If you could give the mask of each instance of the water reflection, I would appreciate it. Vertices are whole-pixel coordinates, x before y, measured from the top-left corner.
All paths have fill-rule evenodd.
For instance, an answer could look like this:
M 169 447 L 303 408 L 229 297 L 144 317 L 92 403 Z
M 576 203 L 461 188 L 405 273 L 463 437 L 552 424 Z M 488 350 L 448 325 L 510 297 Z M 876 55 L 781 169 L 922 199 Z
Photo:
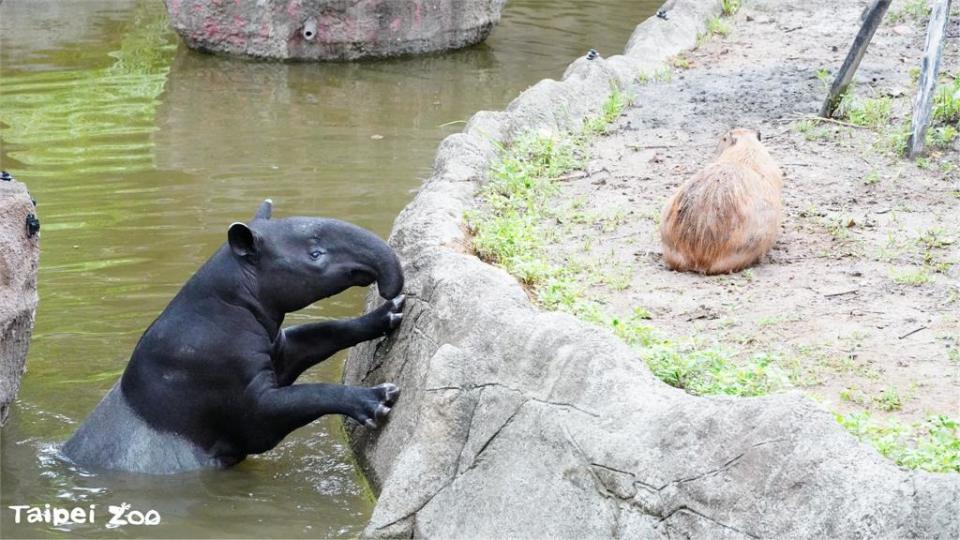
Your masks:
M 478 109 L 503 109 L 522 89 L 544 77 L 558 77 L 572 58 L 595 46 L 606 56 L 619 52 L 636 23 L 653 10 L 656 2 L 510 0 L 501 23 L 486 44 L 449 54 L 354 64 L 262 63 L 197 54 L 178 46 L 157 0 L 2 0 L 0 16 L 0 165 L 29 183 L 43 219 L 39 313 L 22 392 L 0 441 L 2 476 L 0 537 L 337 537 L 358 535 L 372 510 L 334 419 L 324 419 L 296 432 L 274 450 L 227 471 L 198 472 L 167 479 L 118 474 L 88 475 L 55 458 L 53 444 L 66 439 L 120 374 L 139 335 L 194 270 L 223 242 L 228 223 L 251 216 L 261 198 L 273 197 L 278 215 L 325 215 L 350 220 L 386 236 L 396 215 L 429 172 L 437 144 Z M 130 503 L 137 509 L 156 508 L 163 517 L 162 526 L 148 530 L 80 526 L 54 532 L 46 525 L 14 526 L 6 505 L 56 503 L 65 505 Z M 353 316 L 359 312 L 364 291 L 354 290 L 292 315 L 288 322 Z M 339 380 L 340 357 L 307 372 L 306 380 Z

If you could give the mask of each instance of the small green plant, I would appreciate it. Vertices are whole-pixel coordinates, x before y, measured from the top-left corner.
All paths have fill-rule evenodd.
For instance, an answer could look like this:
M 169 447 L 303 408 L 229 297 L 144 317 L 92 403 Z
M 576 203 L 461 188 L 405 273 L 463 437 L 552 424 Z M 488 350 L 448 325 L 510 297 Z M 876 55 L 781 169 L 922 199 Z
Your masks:
M 599 134 L 605 132 L 608 126 L 619 117 L 628 105 L 630 101 L 618 86 L 613 85 L 608 97 L 604 102 L 598 115 L 586 120 L 584 126 L 584 132 L 589 135 Z
M 909 76 L 912 84 L 916 84 L 919 80 L 920 75 L 922 70 L 918 67 L 911 67 L 908 71 Z
M 891 98 L 884 96 L 885 97 L 857 100 L 853 100 L 849 103 L 843 104 L 843 112 L 849 122 L 855 125 L 877 129 L 885 127 L 890 119 L 892 107 L 892 102 Z
M 841 399 L 845 401 L 865 406 L 868 404 L 868 399 L 864 393 L 855 387 L 850 387 L 840 391 L 839 394 Z
M 728 17 L 733 15 L 740 9 L 741 5 L 740 0 L 721 0 L 721 6 L 723 15 Z
M 896 422 L 890 422 L 885 424 L 874 421 L 867 412 L 856 412 L 845 415 L 836 415 L 837 421 L 859 439 L 871 445 L 887 458 L 908 469 L 919 469 L 931 472 L 960 472 L 960 440 L 957 421 L 943 415 L 929 417 L 925 422 L 909 427 Z
M 933 109 L 932 113 L 935 120 L 946 124 L 960 124 L 960 76 L 954 78 L 952 84 L 947 84 L 939 87 L 935 93 Z
M 900 9 L 891 11 L 888 17 L 888 21 L 892 24 L 896 24 L 907 21 L 908 19 L 918 23 L 926 19 L 930 11 L 927 0 L 909 0 Z
M 944 149 L 950 148 L 957 136 L 957 129 L 949 125 L 944 125 L 946 126 L 934 127 L 928 131 L 926 140 L 927 144 L 935 148 Z
M 941 249 L 951 245 L 954 241 L 953 239 L 946 236 L 944 229 L 937 227 L 931 227 L 924 231 L 917 240 L 919 244 L 929 250 L 934 249 Z
M 727 36 L 732 32 L 732 28 L 728 22 L 718 17 L 713 17 L 707 21 L 707 33 L 710 35 L 717 35 L 723 37 Z
M 692 65 L 691 60 L 682 54 L 679 54 L 673 57 L 671 62 L 674 67 L 680 69 L 690 69 Z
M 830 76 L 831 75 L 829 70 L 825 68 L 821 68 L 817 70 L 816 75 L 823 85 L 825 90 L 829 89 L 831 85 Z
M 895 270 L 891 272 L 891 277 L 895 283 L 902 285 L 913 286 L 920 286 L 929 283 L 931 279 L 929 272 L 925 267 L 917 268 L 905 270 Z
M 673 72 L 667 67 L 663 67 L 651 72 L 642 72 L 637 75 L 637 82 L 642 85 L 654 82 L 669 82 L 672 80 Z
M 873 185 L 879 182 L 880 178 L 880 173 L 876 170 L 872 170 L 864 177 L 863 181 L 864 185 Z
M 884 411 L 896 411 L 901 409 L 903 403 L 898 391 L 893 387 L 888 387 L 881 392 L 874 400 L 879 408 Z

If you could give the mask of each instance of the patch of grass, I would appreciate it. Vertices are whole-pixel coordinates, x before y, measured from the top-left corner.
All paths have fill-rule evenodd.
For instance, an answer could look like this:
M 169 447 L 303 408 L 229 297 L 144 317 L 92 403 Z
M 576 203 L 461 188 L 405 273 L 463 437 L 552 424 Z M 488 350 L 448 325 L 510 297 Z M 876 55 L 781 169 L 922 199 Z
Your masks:
M 722 15 L 727 16 L 731 16 L 735 14 L 740 8 L 741 4 L 740 0 L 721 0 Z
M 829 90 L 831 84 L 830 75 L 831 77 L 830 71 L 826 68 L 819 68 L 816 73 L 817 77 L 823 85 L 825 90 Z
M 886 19 L 892 24 L 897 24 L 910 20 L 917 23 L 924 21 L 930 13 L 930 9 L 926 0 L 909 0 L 899 9 L 890 11 Z
M 960 76 L 954 78 L 952 84 L 947 84 L 938 88 L 934 97 L 934 103 L 932 113 L 934 120 L 940 122 L 947 124 L 956 124 L 960 125 Z
M 878 183 L 880 179 L 880 173 L 876 170 L 872 170 L 864 177 L 863 181 L 864 185 L 872 185 Z
M 867 412 L 855 412 L 848 415 L 836 415 L 837 421 L 855 436 L 875 448 L 884 456 L 892 460 L 902 467 L 940 473 L 960 472 L 960 440 L 957 421 L 944 415 L 932 416 L 922 423 L 912 426 L 905 426 L 897 422 L 881 423 L 873 420 Z
M 913 286 L 921 286 L 930 282 L 931 278 L 927 268 L 922 267 L 920 268 L 913 268 L 905 270 L 895 270 L 891 271 L 891 277 L 895 283 L 902 285 Z
M 947 124 L 946 126 L 934 127 L 927 132 L 926 141 L 929 146 L 940 149 L 946 149 L 950 148 L 957 137 L 957 129 Z
M 881 410 L 890 412 L 900 410 L 902 409 L 903 401 L 897 389 L 893 387 L 886 387 L 874 400 L 877 405 Z
M 690 69 L 692 66 L 691 60 L 682 54 L 678 54 L 672 58 L 671 63 L 675 68 L 682 69 Z
M 793 129 L 803 136 L 806 141 L 812 141 L 828 139 L 830 135 L 829 131 L 818 126 L 817 122 L 811 119 L 797 120 L 793 125 Z
M 865 99 L 860 100 L 856 99 L 846 100 L 846 96 L 841 102 L 841 114 L 846 117 L 849 122 L 855 125 L 876 129 L 880 129 L 886 127 L 890 119 L 892 107 L 892 99 L 885 96 L 884 97 Z
M 869 401 L 866 395 L 860 390 L 854 387 L 850 387 L 840 391 L 839 395 L 842 400 L 864 406 L 868 406 Z
M 539 226 L 550 211 L 547 200 L 557 192 L 555 178 L 578 167 L 581 162 L 581 150 L 578 141 L 568 134 L 534 134 L 519 137 L 510 148 L 502 151 L 502 155 L 492 169 L 490 181 L 480 190 L 479 196 L 484 208 L 468 215 L 467 220 L 474 236 L 473 245 L 478 255 L 483 259 L 500 265 L 528 286 L 556 277 L 560 270 L 543 261 L 544 239 Z
M 587 119 L 584 124 L 584 132 L 589 135 L 599 134 L 605 132 L 608 126 L 619 117 L 630 103 L 630 99 L 616 86 L 612 86 L 611 91 L 607 98 L 604 102 L 598 115 Z
M 663 67 L 651 72 L 642 72 L 637 75 L 637 82 L 640 84 L 648 84 L 654 82 L 669 82 L 672 80 L 673 72 L 667 67 Z
M 918 237 L 917 242 L 923 247 L 929 250 L 934 249 L 941 249 L 953 244 L 954 239 L 946 236 L 944 229 L 937 227 L 930 227 Z
M 910 126 L 909 122 L 905 122 L 897 126 L 889 126 L 878 139 L 874 146 L 877 151 L 899 157 L 905 156 L 907 144 L 910 134 Z
M 714 35 L 724 37 L 728 36 L 732 31 L 731 25 L 726 21 L 719 17 L 713 17 L 707 21 L 707 31 L 708 35 Z

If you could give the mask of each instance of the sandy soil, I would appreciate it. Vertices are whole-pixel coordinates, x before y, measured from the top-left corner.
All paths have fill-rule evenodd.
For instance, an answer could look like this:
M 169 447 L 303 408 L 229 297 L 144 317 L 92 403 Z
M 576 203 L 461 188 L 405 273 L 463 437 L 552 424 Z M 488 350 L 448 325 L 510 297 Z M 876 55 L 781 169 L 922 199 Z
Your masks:
M 589 285 L 589 294 L 601 299 L 610 313 L 625 315 L 639 306 L 653 314 L 651 323 L 667 335 L 727 347 L 744 359 L 755 353 L 774 352 L 789 362 L 799 384 L 832 411 L 870 410 L 873 415 L 912 422 L 933 414 L 960 415 L 960 142 L 919 164 L 880 151 L 886 131 L 823 123 L 802 133 L 792 118 L 817 114 L 826 90 L 816 71 L 838 69 L 858 27 L 864 2 L 813 1 L 801 2 L 749 2 L 730 21 L 733 31 L 726 37 L 715 36 L 685 56 L 691 68 L 675 69 L 671 82 L 640 85 L 630 90 L 634 103 L 593 146 L 585 169 L 562 180 L 562 215 L 580 217 L 555 223 L 556 261 L 571 264 L 600 261 L 605 279 Z M 784 198 L 786 216 L 779 241 L 763 263 L 739 274 L 710 277 L 669 271 L 662 264 L 658 228 L 662 204 L 683 181 L 708 162 L 722 133 L 733 126 L 759 128 L 769 149 L 786 174 Z M 891 127 L 909 116 L 914 90 L 909 71 L 920 62 L 926 21 L 891 22 L 889 12 L 858 72 L 857 97 L 893 97 Z M 960 76 L 960 17 L 953 16 L 941 71 Z M 901 408 L 883 405 L 884 390 L 898 394 Z M 904 3 L 895 1 L 890 13 L 900 10 Z M 905 284 L 911 277 L 926 283 Z

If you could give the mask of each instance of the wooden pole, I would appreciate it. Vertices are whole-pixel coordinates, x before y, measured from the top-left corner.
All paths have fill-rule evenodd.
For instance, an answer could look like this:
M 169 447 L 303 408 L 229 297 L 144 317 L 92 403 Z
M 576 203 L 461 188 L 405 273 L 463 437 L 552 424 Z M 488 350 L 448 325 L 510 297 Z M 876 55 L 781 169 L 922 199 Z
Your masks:
M 926 132 L 930 121 L 934 94 L 936 89 L 939 69 L 949 16 L 951 0 L 936 0 L 933 6 L 927 32 L 925 49 L 921 62 L 921 69 L 918 84 L 918 91 L 914 105 L 911 133 L 907 142 L 907 156 L 911 159 L 924 152 Z
M 864 21 L 842 66 L 833 82 L 828 95 L 820 111 L 820 117 L 831 118 L 841 99 L 851 82 L 873 36 L 892 0 L 874 0 L 873 4 L 868 8 Z

